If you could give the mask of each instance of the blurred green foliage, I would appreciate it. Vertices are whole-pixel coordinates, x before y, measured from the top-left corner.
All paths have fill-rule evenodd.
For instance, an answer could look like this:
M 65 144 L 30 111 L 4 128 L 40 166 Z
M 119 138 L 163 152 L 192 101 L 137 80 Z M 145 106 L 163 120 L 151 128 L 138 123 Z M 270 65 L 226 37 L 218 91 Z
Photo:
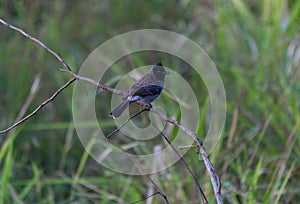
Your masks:
M 203 47 L 216 64 L 223 80 L 227 95 L 227 118 L 222 137 L 210 157 L 222 182 L 222 192 L 225 203 L 297 203 L 300 199 L 299 173 L 300 165 L 300 132 L 299 128 L 300 86 L 299 78 L 300 40 L 300 14 L 300 1 L 265 0 L 261 1 L 237 0 L 190 1 L 186 0 L 160 1 L 107 0 L 41 1 L 17 0 L 7 1 L 1 0 L 0 5 L 0 17 L 36 37 L 62 56 L 74 70 L 78 70 L 87 56 L 103 42 L 119 34 L 137 29 L 148 28 L 165 29 L 180 33 L 192 39 Z M 14 131 L 0 136 L 0 203 L 67 203 L 71 202 L 86 203 L 130 203 L 146 197 L 150 181 L 145 177 L 133 177 L 114 173 L 96 163 L 85 151 L 75 133 L 72 121 L 72 87 L 68 88 L 53 102 L 28 121 Z M 71 77 L 57 70 L 63 66 L 42 48 L 6 27 L 0 25 L 0 128 L 4 129 L 14 122 L 30 93 L 31 84 L 40 75 L 41 79 L 38 91 L 25 113 L 31 112 Z M 166 194 L 171 203 L 199 203 L 200 198 L 192 179 L 179 161 L 177 164 L 156 176 L 157 183 Z M 184 67 L 179 60 L 171 59 L 166 62 L 189 81 L 192 87 L 200 92 L 195 92 L 204 113 L 207 108 L 208 95 L 200 78 Z M 211 203 L 215 202 L 203 162 L 198 160 L 196 149 L 190 149 L 185 158 L 198 177 Z M 117 66 L 124 70 L 115 68 L 108 74 L 106 83 L 112 84 L 124 73 L 125 67 L 143 66 L 152 62 L 142 54 L 137 54 L 128 59 L 121 60 Z M 115 128 L 110 118 L 105 117 L 110 110 L 109 102 L 97 104 L 97 110 L 108 133 Z M 175 105 L 164 99 L 160 101 L 169 105 L 173 117 L 179 117 Z M 197 133 L 205 132 L 204 119 L 199 126 Z M 142 143 L 144 151 L 152 152 L 150 144 Z M 154 203 L 164 203 L 160 196 L 155 196 Z M 108 100 L 111 95 L 104 93 L 98 93 Z M 159 58 L 158 54 L 151 54 L 152 59 Z

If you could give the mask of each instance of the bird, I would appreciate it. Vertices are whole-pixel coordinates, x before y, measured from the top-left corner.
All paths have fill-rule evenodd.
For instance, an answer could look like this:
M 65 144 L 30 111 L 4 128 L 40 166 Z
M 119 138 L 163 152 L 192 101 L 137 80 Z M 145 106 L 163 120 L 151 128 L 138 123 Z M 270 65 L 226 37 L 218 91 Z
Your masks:
M 149 72 L 140 79 L 133 84 L 126 92 L 125 96 L 123 98 L 122 102 L 117 106 L 110 112 L 109 116 L 116 118 L 120 117 L 123 112 L 129 105 L 130 104 L 139 101 L 148 104 L 150 108 L 152 107 L 151 102 L 152 102 L 160 95 L 162 91 L 164 86 L 165 76 L 169 74 L 170 74 L 163 66 L 161 62 L 159 62 L 150 69 Z

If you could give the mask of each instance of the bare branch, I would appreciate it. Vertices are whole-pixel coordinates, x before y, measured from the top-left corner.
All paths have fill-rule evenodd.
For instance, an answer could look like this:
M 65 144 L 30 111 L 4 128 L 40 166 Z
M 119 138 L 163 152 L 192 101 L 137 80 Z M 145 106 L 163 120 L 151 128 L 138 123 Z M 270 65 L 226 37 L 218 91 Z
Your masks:
M 67 70 L 71 71 L 70 67 L 67 64 L 57 53 L 52 50 L 47 46 L 39 40 L 33 37 L 21 29 L 14 26 L 8 23 L 2 19 L 0 17 L 0 23 L 1 23 L 11 29 L 16 31 L 20 33 L 24 36 L 33 41 L 45 49 L 54 56 L 57 60 L 63 64 L 66 69 Z
M 214 191 L 215 197 L 217 201 L 218 204 L 219 204 L 223 203 L 222 199 L 221 190 L 221 183 L 219 178 L 216 173 L 214 168 L 208 157 L 208 156 L 202 142 L 195 133 L 184 126 L 179 122 L 176 120 L 172 118 L 167 117 L 165 114 L 158 110 L 154 108 L 153 107 L 150 111 L 156 114 L 164 120 L 174 125 L 175 125 L 188 135 L 192 137 L 193 139 L 197 144 L 199 148 L 201 156 L 207 169 L 210 176 L 210 177 Z
M 156 192 L 138 201 L 131 203 L 129 204 L 134 204 L 139 203 L 148 199 L 149 198 L 154 196 L 158 194 L 162 196 L 166 202 L 168 204 L 169 204 L 168 200 L 166 196 L 160 192 Z
M 203 203 L 208 204 L 208 201 L 198 181 L 198 178 L 196 176 L 192 171 L 184 159 L 177 151 L 165 134 L 161 131 L 160 133 L 167 142 L 169 144 L 176 154 L 180 159 L 183 163 L 183 164 L 194 180 L 200 192 L 202 197 Z M 160 130 L 155 126 L 158 131 Z
M 41 109 L 50 102 L 54 100 L 61 92 L 76 80 L 76 78 L 73 78 L 70 80 L 59 89 L 49 98 L 40 105 L 31 113 L 22 119 L 12 125 L 6 129 L 1 131 L 0 130 L 0 134 L 3 134 L 8 132 L 19 125 L 27 120 L 33 116 Z
M 109 87 L 94 80 L 90 78 L 82 76 L 79 75 L 70 70 L 58 69 L 61 71 L 69 73 L 74 76 L 77 80 L 82 81 L 83 81 L 93 84 L 98 87 L 106 91 L 119 95 L 125 96 L 126 94 L 126 92 L 121 90 L 119 90 Z
M 143 112 L 148 110 L 149 112 L 149 109 L 143 109 L 141 110 L 136 113 L 132 115 L 126 120 L 125 121 L 122 125 L 110 133 L 106 136 L 108 138 L 112 135 L 120 131 L 122 127 L 123 127 L 131 120 L 142 113 Z

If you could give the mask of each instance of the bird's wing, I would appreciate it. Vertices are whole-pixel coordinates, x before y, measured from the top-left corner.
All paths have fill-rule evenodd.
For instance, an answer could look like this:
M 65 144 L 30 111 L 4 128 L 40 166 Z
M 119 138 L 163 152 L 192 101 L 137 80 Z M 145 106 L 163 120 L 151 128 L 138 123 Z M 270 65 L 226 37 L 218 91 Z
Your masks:
M 134 96 L 141 96 L 156 95 L 161 93 L 163 88 L 161 86 L 153 85 L 147 85 L 149 86 L 145 86 L 138 89 L 133 95 Z

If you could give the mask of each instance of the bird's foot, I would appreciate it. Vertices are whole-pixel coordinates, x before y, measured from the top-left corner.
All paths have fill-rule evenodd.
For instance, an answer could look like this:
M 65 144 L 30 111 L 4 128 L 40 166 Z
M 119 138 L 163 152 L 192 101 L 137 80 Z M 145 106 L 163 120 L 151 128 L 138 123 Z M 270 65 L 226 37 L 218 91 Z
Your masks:
M 148 110 L 150 110 L 152 107 L 152 105 L 150 104 L 148 104 L 144 107 Z

